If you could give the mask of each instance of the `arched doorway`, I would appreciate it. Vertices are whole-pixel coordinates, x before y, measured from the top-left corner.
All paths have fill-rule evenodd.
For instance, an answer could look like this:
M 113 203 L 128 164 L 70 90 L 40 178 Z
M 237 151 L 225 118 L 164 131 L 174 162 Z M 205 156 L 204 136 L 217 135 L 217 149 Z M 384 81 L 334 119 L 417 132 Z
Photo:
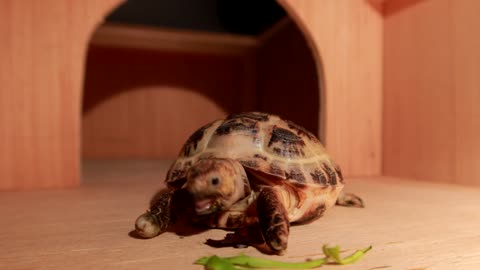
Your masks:
M 302 125 L 313 132 L 319 134 L 322 112 L 320 90 L 323 78 L 319 78 L 318 62 L 307 38 L 296 24 L 276 1 L 262 1 L 262 4 L 220 0 L 200 1 L 177 1 L 173 2 L 144 0 L 126 1 L 106 16 L 106 22 L 98 27 L 90 42 L 86 66 L 84 95 L 82 109 L 82 152 L 84 158 L 174 158 L 180 147 L 191 132 L 204 123 L 231 113 L 255 110 L 278 114 Z
M 110 12 L 125 1 L 119 0 L 65 2 L 55 0 L 47 3 L 25 3 L 11 6 L 4 10 L 6 22 L 0 32 L 5 40 L 1 56 L 6 59 L 1 65 L 4 71 L 1 81 L 4 104 L 2 111 L 3 126 L 0 145 L 2 152 L 0 159 L 1 190 L 67 187 L 76 186 L 80 183 L 81 133 L 81 113 L 86 56 L 92 33 Z M 318 132 L 329 150 L 348 175 L 381 175 L 382 153 L 382 55 L 383 19 L 377 8 L 372 7 L 372 2 L 382 5 L 379 1 L 337 1 L 277 0 L 301 28 L 304 35 L 311 45 L 319 75 L 320 100 Z M 12 31 L 11 25 L 21 27 L 22 32 Z

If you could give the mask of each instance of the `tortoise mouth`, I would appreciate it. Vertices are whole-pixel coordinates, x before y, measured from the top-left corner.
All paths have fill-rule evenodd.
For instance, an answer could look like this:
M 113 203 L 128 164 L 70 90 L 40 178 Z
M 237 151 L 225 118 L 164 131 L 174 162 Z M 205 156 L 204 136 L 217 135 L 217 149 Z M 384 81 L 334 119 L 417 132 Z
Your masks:
M 198 215 L 203 215 L 211 213 L 215 211 L 215 199 L 211 198 L 204 198 L 206 199 L 202 199 L 195 201 L 195 210 Z

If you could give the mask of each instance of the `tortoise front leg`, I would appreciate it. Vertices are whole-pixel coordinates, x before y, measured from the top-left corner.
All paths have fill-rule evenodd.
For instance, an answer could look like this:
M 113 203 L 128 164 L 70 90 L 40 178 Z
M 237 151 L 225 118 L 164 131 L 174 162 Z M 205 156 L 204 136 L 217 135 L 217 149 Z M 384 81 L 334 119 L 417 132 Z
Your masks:
M 267 244 L 272 250 L 276 254 L 282 255 L 287 248 L 289 231 L 289 225 L 288 214 L 280 198 L 278 191 L 271 187 L 264 187 L 258 196 L 257 201 L 257 210 L 259 222 L 263 236 Z
M 148 211 L 138 217 L 135 223 L 135 229 L 138 235 L 145 238 L 151 238 L 156 236 L 166 231 L 173 222 L 172 209 L 172 200 L 174 196 L 175 191 L 168 191 L 159 195 L 153 203 Z

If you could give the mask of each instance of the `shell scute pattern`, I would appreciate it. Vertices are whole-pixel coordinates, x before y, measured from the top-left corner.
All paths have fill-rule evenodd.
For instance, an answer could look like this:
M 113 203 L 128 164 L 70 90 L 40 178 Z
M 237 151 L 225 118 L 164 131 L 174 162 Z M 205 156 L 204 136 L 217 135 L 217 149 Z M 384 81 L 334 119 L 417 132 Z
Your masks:
M 286 178 L 289 179 L 294 180 L 300 183 L 305 183 L 306 179 L 304 174 L 299 166 L 295 165 L 296 166 L 291 166 L 290 170 L 286 172 Z
M 317 142 L 319 141 L 315 135 L 314 135 L 309 131 L 303 127 L 291 121 L 287 120 L 285 121 L 288 125 L 288 127 L 292 130 L 296 131 L 297 135 L 306 137 L 310 140 Z
M 201 142 L 204 137 L 205 133 L 205 131 L 209 129 L 212 125 L 214 123 L 208 123 L 197 130 L 188 138 L 181 151 L 180 155 L 183 156 L 189 156 L 193 154 L 194 154 L 197 149 L 199 142 Z
M 269 148 L 272 144 L 278 142 L 284 145 L 297 144 L 303 146 L 305 145 L 304 140 L 303 142 L 302 138 L 295 134 L 291 131 L 287 129 L 275 126 L 274 126 L 272 130 L 272 133 L 268 144 Z
M 304 149 L 305 143 L 303 139 L 299 136 L 289 130 L 275 125 L 271 131 L 270 138 L 267 146 L 270 152 L 272 152 L 279 156 L 287 158 L 291 158 L 304 157 L 305 155 Z
M 325 172 L 328 176 L 329 184 L 332 185 L 337 185 L 337 175 L 335 171 L 329 166 L 325 164 L 322 165 L 324 166 L 322 166 Z
M 258 133 L 258 123 L 256 120 L 248 118 L 242 118 L 238 117 L 240 118 L 234 118 L 225 120 L 215 131 L 215 135 L 227 135 L 233 133 L 242 133 L 254 135 Z
M 215 157 L 220 158 L 229 158 L 237 160 L 247 169 L 259 172 L 302 185 L 327 186 L 343 185 L 343 178 L 339 167 L 333 163 L 320 142 L 311 132 L 292 122 L 283 120 L 277 116 L 264 113 L 252 112 L 232 115 L 223 120 L 217 120 L 202 127 L 191 135 L 180 152 L 179 157 L 169 170 L 166 181 L 169 183 L 185 177 L 189 167 L 199 159 Z
M 314 171 L 310 173 L 311 176 L 314 182 L 318 184 L 327 185 L 327 179 L 324 172 L 322 170 L 316 169 Z
M 266 113 L 258 112 L 245 112 L 247 113 L 242 113 L 230 115 L 226 118 L 228 120 L 238 118 L 246 118 L 253 119 L 253 120 L 261 122 L 268 121 L 270 117 L 270 115 Z

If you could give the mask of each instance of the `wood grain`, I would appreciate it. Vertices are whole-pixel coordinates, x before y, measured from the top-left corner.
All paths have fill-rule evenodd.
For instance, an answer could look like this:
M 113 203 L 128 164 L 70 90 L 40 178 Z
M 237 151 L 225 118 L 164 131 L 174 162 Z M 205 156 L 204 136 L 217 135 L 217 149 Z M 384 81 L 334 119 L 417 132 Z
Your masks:
M 381 171 L 382 75 L 382 15 L 366 1 L 332 0 L 311 1 L 307 0 L 282 0 L 280 1 L 304 32 L 314 51 L 319 71 L 319 77 L 324 79 L 322 93 L 320 99 L 324 120 L 319 119 L 321 128 L 320 132 L 325 134 L 325 143 L 332 154 L 348 175 L 379 175 Z
M 454 126 L 455 120 L 453 83 L 452 72 L 452 43 L 451 34 L 452 28 L 451 21 L 444 18 L 449 18 L 450 10 L 450 2 L 447 0 L 425 1 L 386 18 L 385 23 L 385 30 L 384 103 L 384 174 L 421 179 L 429 179 L 439 181 L 453 181 L 455 174 L 454 166 L 455 162 L 455 131 Z M 388 11 L 389 6 L 392 2 L 388 2 L 386 6 Z
M 453 52 L 453 78 L 454 84 L 453 88 L 455 103 L 455 123 L 454 128 L 456 132 L 455 139 L 456 147 L 456 151 L 455 155 L 456 159 L 456 174 L 455 181 L 460 183 L 480 185 L 480 77 L 480 37 L 477 30 L 480 29 L 480 19 L 476 13 L 480 8 L 480 2 L 469 0 L 463 1 L 452 1 L 452 15 L 454 51 Z
M 119 0 L 114 0 L 98 2 L 89 0 L 80 2 L 51 0 L 41 1 L 25 0 L 27 1 L 0 0 L 0 17 L 2 21 L 0 27 L 0 117 L 0 190 L 11 189 L 66 187 L 79 185 L 79 124 L 80 102 L 86 44 L 92 29 L 96 26 L 101 19 L 105 10 L 109 10 Z
M 209 32 L 169 29 L 168 28 L 126 25 L 108 23 L 100 26 L 95 32 L 91 40 L 91 45 L 100 46 L 122 48 L 131 48 L 143 50 L 154 50 L 180 52 L 195 53 L 217 54 L 226 55 L 242 55 L 256 49 L 259 45 L 258 40 L 252 36 Z
M 480 6 L 479 1 L 461 1 L 440 0 L 436 1 L 418 1 L 414 4 L 395 12 L 388 9 L 396 10 L 397 1 L 387 1 L 386 6 L 385 28 L 384 105 L 384 174 L 433 181 L 472 184 L 480 185 L 480 146 L 479 142 L 480 128 L 479 116 L 480 110 L 478 106 L 480 81 L 478 79 L 480 53 L 478 53 L 479 38 L 475 31 L 480 24 L 480 19 L 473 14 Z
M 207 238 L 221 239 L 227 232 L 220 230 L 211 230 L 189 236 L 181 237 L 173 233 L 166 233 L 151 240 L 139 240 L 129 236 L 135 219 L 147 207 L 149 199 L 159 187 L 170 161 L 117 162 L 87 162 L 84 171 L 84 183 L 79 189 L 59 191 L 7 192 L 0 193 L 0 227 L 0 267 L 4 269 L 202 269 L 193 265 L 193 261 L 201 256 L 213 255 L 228 256 L 243 252 L 249 255 L 285 261 L 303 261 L 309 258 L 321 258 L 323 244 L 339 245 L 350 252 L 355 249 L 373 245 L 373 250 L 357 263 L 350 266 L 342 266 L 341 269 L 419 269 L 478 269 L 480 265 L 480 250 L 478 228 L 480 224 L 480 190 L 449 185 L 430 184 L 384 177 L 373 179 L 348 179 L 347 189 L 363 197 L 367 208 L 359 209 L 335 207 L 327 212 L 324 217 L 310 224 L 291 228 L 288 252 L 283 256 L 268 257 L 251 248 L 239 250 L 231 248 L 215 249 L 202 244 Z M 333 269 L 338 266 L 327 266 Z

